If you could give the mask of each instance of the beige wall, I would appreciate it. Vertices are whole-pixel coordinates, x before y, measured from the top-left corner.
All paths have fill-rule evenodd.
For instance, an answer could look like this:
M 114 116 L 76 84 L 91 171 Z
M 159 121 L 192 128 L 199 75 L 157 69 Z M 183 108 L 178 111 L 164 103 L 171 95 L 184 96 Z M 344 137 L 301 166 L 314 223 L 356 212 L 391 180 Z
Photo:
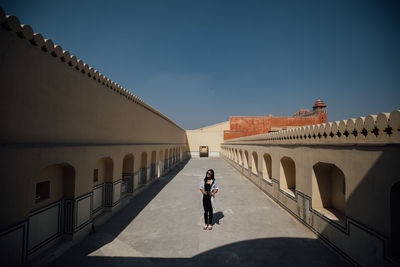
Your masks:
M 223 143 L 223 131 L 228 130 L 230 126 L 229 121 L 216 124 L 193 130 L 187 130 L 186 133 L 188 139 L 189 147 L 191 152 L 199 152 L 199 146 L 209 146 L 209 152 L 220 152 L 220 144 Z
M 0 69 L 1 88 L 0 93 L 0 123 L 3 129 L 0 133 L 0 143 L 32 143 L 97 144 L 104 143 L 111 144 L 156 143 L 186 143 L 186 138 L 184 130 L 169 120 L 155 113 L 155 109 L 147 108 L 146 104 L 140 104 L 119 87 L 111 85 L 112 89 L 65 62 L 38 47 L 31 44 L 28 40 L 19 38 L 15 32 L 9 31 L 0 26 L 0 42 L 2 46 L 0 53 L 1 62 Z

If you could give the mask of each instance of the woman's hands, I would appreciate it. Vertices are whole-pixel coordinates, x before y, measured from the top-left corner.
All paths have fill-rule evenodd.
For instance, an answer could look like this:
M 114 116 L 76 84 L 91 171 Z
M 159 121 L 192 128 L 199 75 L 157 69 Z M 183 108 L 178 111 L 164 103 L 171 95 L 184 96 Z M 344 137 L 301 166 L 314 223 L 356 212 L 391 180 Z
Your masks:
M 201 188 L 200 191 L 201 191 L 203 195 L 207 196 L 208 195 L 212 197 L 213 196 L 218 192 L 218 189 L 217 189 L 212 192 L 208 192 Z

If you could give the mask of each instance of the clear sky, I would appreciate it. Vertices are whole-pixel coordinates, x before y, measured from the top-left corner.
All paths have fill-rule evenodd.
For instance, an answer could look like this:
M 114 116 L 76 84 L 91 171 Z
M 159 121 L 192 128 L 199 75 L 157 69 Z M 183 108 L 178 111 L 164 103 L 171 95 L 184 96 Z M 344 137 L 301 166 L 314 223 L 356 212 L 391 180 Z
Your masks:
M 228 120 L 230 115 L 262 115 L 290 116 L 302 107 L 311 109 L 316 99 L 321 98 L 328 106 L 328 120 L 332 121 L 382 112 L 390 112 L 400 107 L 400 1 L 383 0 L 369 1 L 334 0 L 330 1 L 271 0 L 257 1 L 190 0 L 92 1 L 40 1 L 0 0 L 0 4 L 7 14 L 16 15 L 22 23 L 31 25 L 35 32 L 41 33 L 108 77 L 138 96 L 186 129 L 192 129 Z

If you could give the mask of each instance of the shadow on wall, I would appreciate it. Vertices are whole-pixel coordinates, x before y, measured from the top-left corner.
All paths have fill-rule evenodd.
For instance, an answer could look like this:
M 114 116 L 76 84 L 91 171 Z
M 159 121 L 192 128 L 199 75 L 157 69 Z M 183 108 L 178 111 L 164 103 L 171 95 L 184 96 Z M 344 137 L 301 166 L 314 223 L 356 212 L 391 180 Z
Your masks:
M 399 228 L 400 224 L 399 210 L 400 206 L 400 176 L 397 168 L 393 167 L 398 165 L 399 153 L 397 146 L 391 146 L 386 149 L 364 177 L 358 186 L 347 196 L 345 211 L 351 211 L 351 217 L 346 217 L 346 223 L 344 227 L 335 227 L 341 230 L 344 236 L 351 236 L 347 245 L 357 249 L 358 253 L 353 258 L 355 261 L 363 266 L 382 266 L 389 263 L 400 266 L 400 232 Z M 322 236 L 329 239 L 332 238 L 332 231 L 327 226 L 322 232 Z M 388 233 L 377 232 L 372 229 L 388 229 Z M 375 262 L 370 261 L 371 258 L 375 258 Z M 369 226 L 365 224 L 360 222 L 368 222 Z M 372 255 L 373 257 L 365 257 L 365 255 Z M 383 262 L 382 255 L 387 262 Z M 370 148 L 364 148 L 368 150 L 375 150 Z M 392 169 L 387 167 L 392 165 Z M 346 179 L 351 179 L 351 177 L 346 177 Z M 365 240 L 370 240 L 370 242 L 365 242 Z M 346 246 L 342 249 L 346 250 Z
M 112 257 L 90 256 L 83 257 L 79 265 L 72 259 L 67 259 L 57 262 L 57 266 L 145 266 L 207 266 L 211 265 L 218 266 L 313 266 L 347 266 L 347 263 L 342 260 L 334 253 L 326 249 L 317 239 L 297 238 L 264 238 L 238 242 L 215 248 L 190 258 L 172 258 L 150 257 Z

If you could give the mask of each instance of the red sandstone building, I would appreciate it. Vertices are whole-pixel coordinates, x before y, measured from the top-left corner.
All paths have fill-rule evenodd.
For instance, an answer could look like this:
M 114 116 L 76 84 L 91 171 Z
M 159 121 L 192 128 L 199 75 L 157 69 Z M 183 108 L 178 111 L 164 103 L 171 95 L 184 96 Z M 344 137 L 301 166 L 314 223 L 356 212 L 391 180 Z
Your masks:
M 317 124 L 323 123 L 327 123 L 327 105 L 322 100 L 318 99 L 315 103 L 312 111 L 305 109 L 301 109 L 295 113 L 292 117 L 275 117 L 271 115 L 263 117 L 264 116 L 234 116 L 230 117 L 230 130 L 224 130 L 224 140 L 266 133 L 294 127 Z

